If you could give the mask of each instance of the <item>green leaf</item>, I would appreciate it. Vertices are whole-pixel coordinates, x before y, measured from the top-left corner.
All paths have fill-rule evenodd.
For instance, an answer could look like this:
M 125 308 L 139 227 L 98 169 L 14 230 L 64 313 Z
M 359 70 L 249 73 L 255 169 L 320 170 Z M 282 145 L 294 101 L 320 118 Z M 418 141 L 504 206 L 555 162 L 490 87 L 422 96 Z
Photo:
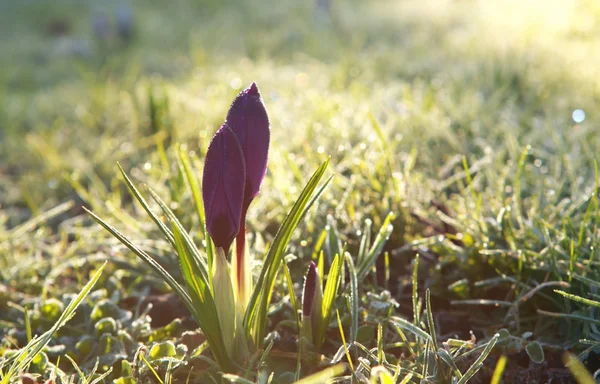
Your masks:
M 227 351 L 219 321 L 216 304 L 210 290 L 208 281 L 203 279 L 196 263 L 192 263 L 193 257 L 188 251 L 184 244 L 184 239 L 180 231 L 178 226 L 173 223 L 172 224 L 176 248 L 182 272 L 187 284 L 195 310 L 192 314 L 194 318 L 202 329 L 208 341 L 214 356 L 221 368 L 225 370 L 229 370 L 230 366 L 229 362 L 230 356 Z
M 317 324 L 314 337 L 315 347 L 319 350 L 324 342 L 327 329 L 333 313 L 334 305 L 341 279 L 341 272 L 343 264 L 342 257 L 338 254 L 335 257 L 331 266 L 325 287 L 322 305 L 321 320 Z
M 405 330 L 424 340 L 427 340 L 431 338 L 431 336 L 421 329 L 415 325 L 401 318 L 394 316 L 390 318 L 390 322 L 396 325 L 400 328 Z
M 559 294 L 568 299 L 587 305 L 595 307 L 600 307 L 600 302 L 593 300 L 584 298 L 580 296 L 572 294 L 559 290 L 554 290 L 554 292 Z
M 150 207 L 139 191 L 132 182 L 127 175 L 119 163 L 116 163 L 126 183 L 132 194 L 142 206 L 146 212 L 156 224 L 162 232 L 170 244 L 174 247 L 174 241 L 172 232 L 169 229 L 162 221 L 150 208 Z
M 457 384 L 465 384 L 481 369 L 483 365 L 483 361 L 488 357 L 500 336 L 496 333 L 490 340 L 481 354 L 469 368 L 465 373 L 462 378 L 460 378 Z
M 343 363 L 338 364 L 311 375 L 300 380 L 294 384 L 322 384 L 327 380 L 335 377 L 342 374 L 346 369 Z
M 357 274 L 354 263 L 350 254 L 346 253 L 345 258 L 350 278 L 350 289 L 351 319 L 350 338 L 349 340 L 352 345 L 356 340 L 358 332 L 359 308 L 358 280 Z
M 545 359 L 543 347 L 541 346 L 539 342 L 535 341 L 528 343 L 525 349 L 530 359 L 534 362 L 538 364 L 539 364 L 543 363 Z
M 364 260 L 359 260 L 358 271 L 358 276 L 359 280 L 363 279 L 375 264 L 377 257 L 380 253 L 391 234 L 393 230 L 391 223 L 395 216 L 391 211 L 386 217 L 374 242 L 372 246 Z
M 564 357 L 565 366 L 569 369 L 571 373 L 576 379 L 579 384 L 595 384 L 596 382 L 592 376 L 588 371 L 584 365 L 572 354 L 567 352 Z
M 191 237 L 169 207 L 164 202 L 150 187 L 146 186 L 147 191 L 148 191 L 153 199 L 160 207 L 169 220 L 178 230 L 182 238 L 182 242 L 191 259 L 188 259 L 196 264 L 197 272 L 201 273 L 203 281 L 209 281 L 208 272 L 208 267 L 205 258 L 203 258 Z
M 426 300 L 427 322 L 428 328 L 432 341 L 434 350 L 438 350 L 439 348 L 437 341 L 437 337 L 436 330 L 433 318 L 431 304 L 430 291 L 428 287 L 426 290 Z
M 284 276 L 286 280 L 286 282 L 288 289 L 288 294 L 290 298 L 290 303 L 292 307 L 293 313 L 299 330 L 300 328 L 300 322 L 298 313 L 300 309 L 298 306 L 295 294 L 293 285 L 293 281 L 288 267 L 286 263 L 283 263 Z
M 293 231 L 297 226 L 304 210 L 323 175 L 329 163 L 328 158 L 314 173 L 290 211 L 278 231 L 266 257 L 260 275 L 248 304 L 244 318 L 244 326 L 246 330 L 246 334 L 252 335 L 255 343 L 258 347 L 262 344 L 263 336 L 265 330 L 267 313 L 270 300 L 274 287 L 276 275 L 283 258 L 284 253 L 291 238 Z
M 201 191 L 194 173 L 192 169 L 189 157 L 186 151 L 179 147 L 178 156 L 180 164 L 184 171 L 184 174 L 194 202 L 199 220 L 200 226 L 204 228 L 205 219 L 205 215 Z
M 136 246 L 116 229 L 104 221 L 99 217 L 84 207 L 84 210 L 90 214 L 94 220 L 102 226 L 135 254 L 148 264 L 152 269 L 160 275 L 182 300 L 190 312 L 194 315 L 196 311 L 193 305 L 190 297 L 183 287 L 159 264 L 150 256 Z
M 490 384 L 499 384 L 501 383 L 502 375 L 504 371 L 506 365 L 507 359 L 505 355 L 502 355 L 498 360 L 491 380 Z

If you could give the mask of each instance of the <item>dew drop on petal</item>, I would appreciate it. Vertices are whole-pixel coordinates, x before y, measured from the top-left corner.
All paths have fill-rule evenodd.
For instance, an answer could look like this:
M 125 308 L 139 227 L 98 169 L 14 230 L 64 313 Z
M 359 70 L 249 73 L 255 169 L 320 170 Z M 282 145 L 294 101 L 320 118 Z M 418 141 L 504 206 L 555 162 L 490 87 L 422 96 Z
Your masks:
M 577 123 L 581 123 L 585 120 L 586 116 L 585 112 L 581 109 L 577 109 L 572 112 L 572 119 Z

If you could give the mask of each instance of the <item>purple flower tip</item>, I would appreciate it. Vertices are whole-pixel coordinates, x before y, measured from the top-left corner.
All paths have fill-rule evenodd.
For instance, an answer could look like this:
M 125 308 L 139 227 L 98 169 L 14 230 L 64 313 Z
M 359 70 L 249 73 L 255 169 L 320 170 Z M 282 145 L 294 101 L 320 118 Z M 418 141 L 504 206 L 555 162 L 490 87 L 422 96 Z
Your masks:
M 252 200 L 259 192 L 262 181 L 266 172 L 270 139 L 270 125 L 266 109 L 263 103 L 256 83 L 252 83 L 249 87 L 238 94 L 231 105 L 227 115 L 226 122 L 236 136 L 241 146 L 243 152 L 246 165 L 246 174 L 244 204 L 245 210 Z
M 311 261 L 309 264 L 309 267 L 305 276 L 304 289 L 303 287 L 302 310 L 303 316 L 311 316 L 312 308 L 314 300 L 317 287 L 318 280 L 317 269 L 315 263 Z
M 260 94 L 257 86 L 255 82 L 253 82 L 247 90 L 246 90 L 248 94 L 258 96 L 260 96 Z
M 223 124 L 211 141 L 206 155 L 202 183 L 202 189 L 207 229 L 216 246 L 224 249 L 227 253 L 232 242 L 240 230 L 240 223 L 244 198 L 244 186 L 246 175 L 244 156 L 237 138 L 227 124 Z

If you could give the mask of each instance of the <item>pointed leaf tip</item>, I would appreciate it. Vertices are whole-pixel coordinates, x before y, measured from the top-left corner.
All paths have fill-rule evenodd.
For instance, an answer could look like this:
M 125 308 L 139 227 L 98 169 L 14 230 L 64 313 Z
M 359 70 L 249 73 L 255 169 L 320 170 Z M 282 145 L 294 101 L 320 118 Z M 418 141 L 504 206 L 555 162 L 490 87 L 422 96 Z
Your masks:
M 241 218 L 246 174 L 245 163 L 242 150 L 237 138 L 227 124 L 223 124 L 211 140 L 206 156 L 202 182 L 203 187 L 202 191 L 206 218 L 207 229 L 216 246 L 222 248 L 227 252 L 233 240 L 239 231 Z

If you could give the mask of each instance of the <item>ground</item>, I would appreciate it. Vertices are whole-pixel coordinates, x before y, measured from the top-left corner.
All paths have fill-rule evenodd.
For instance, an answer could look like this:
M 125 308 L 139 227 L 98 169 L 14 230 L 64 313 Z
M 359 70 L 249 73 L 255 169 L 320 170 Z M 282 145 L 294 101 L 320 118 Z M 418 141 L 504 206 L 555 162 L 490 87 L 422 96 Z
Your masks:
M 600 94 L 597 70 L 600 59 L 600 5 L 591 0 L 508 1 L 442 0 L 421 1 L 212 1 L 42 1 L 0 3 L 0 249 L 0 371 L 7 382 L 28 371 L 35 379 L 71 382 L 112 370 L 103 380 L 203 381 L 218 374 L 195 322 L 164 281 L 85 212 L 84 206 L 118 229 L 176 276 L 180 276 L 177 259 L 148 215 L 130 196 L 117 162 L 140 188 L 147 183 L 169 206 L 199 245 L 204 237 L 177 154 L 187 153 L 198 181 L 209 140 L 222 122 L 236 93 L 256 81 L 272 122 L 268 174 L 248 214 L 249 251 L 256 257 L 255 276 L 283 220 L 314 171 L 331 156 L 324 179 L 334 176 L 300 223 L 284 253 L 298 301 L 309 260 L 324 251 L 326 272 L 336 253 L 344 249 L 358 265 L 370 248 L 376 264 L 353 289 L 352 271 L 345 270 L 336 306 L 346 337 L 342 341 L 334 314 L 317 364 L 306 364 L 312 357 L 298 358 L 298 333 L 285 274 L 278 274 L 266 330 L 273 344 L 264 364 L 236 374 L 263 383 L 273 370 L 273 382 L 289 382 L 342 361 L 347 382 L 377 377 L 377 365 L 404 382 L 465 382 L 489 382 L 506 355 L 503 382 L 574 382 L 564 360 L 575 355 L 592 374 L 600 368 L 598 318 L 598 173 L 596 155 L 600 149 L 595 113 Z M 62 320 L 59 315 L 94 276 L 99 278 L 68 323 L 45 341 L 49 342 L 31 363 L 10 372 L 15 352 Z M 115 26 L 119 16 L 132 24 L 131 36 L 119 35 Z M 360 297 L 356 308 L 350 304 L 355 293 Z

